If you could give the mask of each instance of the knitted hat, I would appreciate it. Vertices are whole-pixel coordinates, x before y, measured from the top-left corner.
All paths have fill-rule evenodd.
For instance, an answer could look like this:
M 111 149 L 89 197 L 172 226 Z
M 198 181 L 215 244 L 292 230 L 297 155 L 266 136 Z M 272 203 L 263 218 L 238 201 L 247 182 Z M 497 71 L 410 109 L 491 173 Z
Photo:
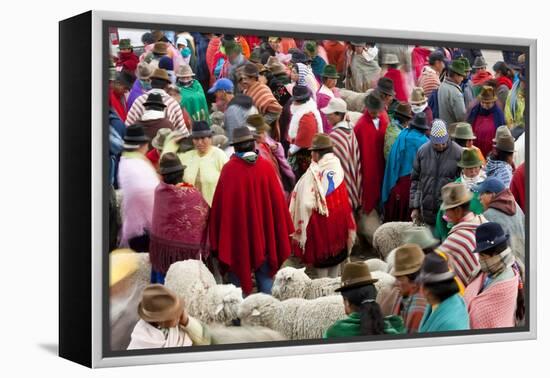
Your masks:
M 476 150 L 472 148 L 465 148 L 462 152 L 461 159 L 457 164 L 458 167 L 463 168 L 470 168 L 481 167 L 483 164 L 479 157 L 479 156 Z
M 176 46 L 181 45 L 182 45 L 186 47 L 188 46 L 188 42 L 185 36 L 181 35 L 182 36 L 178 36 L 176 44 Z
M 472 252 L 476 253 L 480 253 L 488 249 L 492 248 L 508 241 L 509 235 L 505 233 L 502 227 L 499 223 L 493 222 L 488 222 L 481 225 L 477 228 L 475 233 L 476 241 L 476 249 Z
M 138 307 L 138 314 L 144 321 L 154 323 L 175 320 L 179 318 L 183 311 L 183 305 L 179 297 L 173 292 L 165 286 L 160 284 L 153 284 L 144 288 L 142 295 L 142 299 Z
M 148 63 L 144 62 L 140 62 L 137 67 L 137 75 L 136 73 L 137 78 L 141 80 L 148 80 L 153 73 L 153 69 Z
M 425 256 L 423 251 L 418 245 L 414 244 L 404 244 L 396 249 L 393 276 L 398 277 L 408 275 L 417 272 L 421 269 Z
M 473 133 L 472 127 L 469 123 L 465 122 L 460 122 L 455 125 L 455 127 L 452 136 L 455 139 L 471 140 L 476 139 L 476 137 Z
M 432 126 L 430 136 L 431 142 L 434 144 L 444 144 L 448 142 L 449 136 L 447 131 L 447 127 L 444 121 L 440 119 L 435 119 L 432 124 Z
M 497 194 L 501 192 L 506 189 L 506 187 L 502 181 L 498 178 L 494 176 L 491 176 L 477 186 L 477 190 L 479 194 L 486 193 L 493 193 Z
M 186 167 L 185 165 L 182 165 L 180 158 L 176 154 L 172 152 L 167 153 L 163 154 L 160 160 L 159 167 L 159 174 L 164 175 L 179 172 L 183 172 Z

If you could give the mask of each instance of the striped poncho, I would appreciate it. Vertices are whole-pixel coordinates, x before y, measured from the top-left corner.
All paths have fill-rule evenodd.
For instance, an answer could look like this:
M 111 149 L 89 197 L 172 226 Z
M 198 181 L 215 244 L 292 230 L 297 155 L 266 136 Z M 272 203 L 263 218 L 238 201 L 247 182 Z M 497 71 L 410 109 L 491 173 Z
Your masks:
M 448 257 L 450 265 L 463 285 L 466 286 L 479 274 L 480 266 L 478 259 L 473 253 L 476 247 L 476 243 L 475 232 L 478 226 L 488 221 L 481 215 L 476 215 L 470 211 L 457 225 L 455 225 L 450 231 L 448 236 L 438 249 Z
M 263 84 L 259 82 L 254 82 L 245 92 L 245 94 L 252 98 L 254 104 L 261 114 L 265 115 L 267 113 L 282 113 L 282 106 L 278 103 L 273 94 L 268 86 Z
M 355 210 L 361 205 L 362 191 L 361 185 L 362 181 L 361 164 L 360 152 L 357 140 L 353 131 L 348 122 L 344 121 L 335 125 L 332 132 L 329 135 L 333 143 L 334 154 L 338 157 L 344 171 L 344 178 L 348 192 L 348 195 L 352 209 Z

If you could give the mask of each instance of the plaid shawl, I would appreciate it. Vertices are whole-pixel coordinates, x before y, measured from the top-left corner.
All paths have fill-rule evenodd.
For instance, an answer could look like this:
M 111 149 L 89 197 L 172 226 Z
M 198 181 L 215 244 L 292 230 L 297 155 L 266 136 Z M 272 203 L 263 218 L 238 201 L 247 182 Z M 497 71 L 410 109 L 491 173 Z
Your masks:
M 406 333 L 410 334 L 418 332 L 419 326 L 427 306 L 427 302 L 424 296 L 419 292 L 418 292 L 406 298 L 399 297 L 392 312 L 395 315 L 401 316 L 404 320 L 404 324 L 406 329 Z

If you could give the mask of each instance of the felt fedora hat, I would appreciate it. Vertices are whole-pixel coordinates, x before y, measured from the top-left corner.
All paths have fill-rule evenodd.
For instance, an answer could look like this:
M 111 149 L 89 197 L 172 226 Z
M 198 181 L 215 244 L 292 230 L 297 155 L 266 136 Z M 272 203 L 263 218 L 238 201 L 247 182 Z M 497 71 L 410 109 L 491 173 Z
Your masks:
M 476 150 L 472 148 L 465 148 L 462 152 L 461 158 L 457 164 L 458 167 L 463 168 L 470 168 L 481 167 L 483 164 L 479 157 L 479 156 Z
M 432 248 L 440 244 L 440 242 L 438 239 L 434 238 L 432 233 L 428 227 L 420 226 L 414 226 L 404 232 L 403 237 L 403 242 L 408 244 L 412 243 L 418 245 L 421 249 Z
M 155 106 L 165 108 L 166 106 L 160 93 L 150 93 L 147 97 L 147 99 L 143 104 L 144 107 L 151 106 Z
M 505 136 L 512 136 L 512 134 L 508 126 L 506 125 L 502 125 L 496 128 L 495 138 L 491 139 L 494 144 L 500 137 Z
M 163 175 L 168 174 L 179 172 L 183 172 L 186 167 L 185 165 L 182 165 L 181 161 L 176 154 L 172 152 L 167 153 L 163 154 L 160 160 L 159 167 L 159 173 Z
M 172 131 L 171 129 L 167 128 L 162 128 L 157 131 L 157 132 L 154 138 L 152 139 L 151 144 L 154 148 L 158 150 L 162 150 L 167 137 Z
M 473 253 L 481 253 L 484 251 L 506 242 L 509 240 L 509 235 L 505 233 L 502 227 L 499 223 L 493 222 L 488 222 L 481 225 L 477 228 L 475 233 L 476 243 L 476 247 Z
M 334 291 L 339 292 L 345 290 L 359 287 L 375 283 L 379 280 L 372 277 L 367 264 L 364 262 L 350 262 L 345 265 L 343 271 L 341 278 L 341 286 Z
M 152 79 L 164 80 L 165 81 L 170 83 L 171 81 L 167 71 L 164 69 L 155 69 L 153 73 L 150 77 Z
M 150 78 L 153 73 L 153 69 L 152 68 L 148 63 L 144 62 L 140 62 L 137 67 L 137 71 L 136 75 L 138 79 L 142 80 L 146 80 Z
M 135 124 L 127 127 L 126 130 L 126 134 L 124 137 L 124 142 L 128 143 L 128 144 L 133 146 L 137 145 L 139 148 L 139 144 L 148 143 L 150 139 L 146 135 L 143 126 L 140 124 Z
M 165 286 L 160 284 L 152 284 L 144 288 L 141 301 L 138 306 L 138 313 L 141 319 L 150 323 L 156 323 L 174 320 L 179 318 L 183 311 L 183 305 L 181 299 L 172 291 Z
M 451 63 L 449 67 L 449 70 L 461 76 L 465 77 L 467 76 L 466 69 L 466 65 L 464 61 L 460 59 L 456 59 L 451 62 Z
M 195 74 L 193 72 L 191 67 L 187 64 L 183 64 L 179 66 L 177 71 L 176 73 L 176 77 L 186 77 L 195 76 Z
M 168 47 L 167 43 L 163 42 L 156 42 L 154 45 L 152 52 L 155 54 L 160 55 L 167 55 L 168 53 Z
M 128 49 L 133 49 L 133 47 L 131 43 L 130 39 L 121 39 L 119 42 L 119 50 Z
M 413 118 L 410 104 L 406 102 L 399 102 L 393 114 L 397 114 L 410 120 L 411 119 Z
M 396 54 L 390 53 L 386 53 L 388 54 L 384 54 L 382 61 L 383 66 L 384 65 L 389 64 L 387 65 L 394 64 L 399 64 L 399 60 Z
M 474 60 L 473 66 L 471 67 L 475 69 L 488 67 L 485 59 L 483 56 L 477 56 Z
M 469 58 L 463 57 L 465 56 L 461 56 L 457 58 L 457 60 L 463 62 L 464 64 L 466 74 L 467 73 L 473 70 L 472 69 L 472 68 L 468 59 Z
M 419 105 L 424 103 L 428 101 L 428 99 L 425 95 L 424 89 L 421 87 L 416 87 L 412 89 L 411 95 L 410 104 L 415 105 Z
M 271 128 L 265 121 L 264 117 L 260 114 L 255 114 L 248 116 L 246 120 L 247 125 L 252 126 L 250 127 L 254 128 L 257 133 L 267 132 L 271 130 Z
M 277 75 L 282 74 L 286 74 L 286 69 L 284 65 L 277 58 L 273 56 L 270 56 L 267 61 L 265 65 L 265 66 L 272 74 Z
M 194 121 L 192 127 L 192 131 L 191 135 L 190 135 L 192 139 L 198 138 L 211 137 L 213 134 L 211 129 L 206 121 Z
M 418 245 L 414 244 L 404 244 L 396 249 L 395 255 L 394 270 L 392 274 L 397 277 L 403 276 L 417 272 L 421 269 L 425 256 L 424 252 Z
M 376 89 L 380 92 L 387 95 L 391 96 L 395 96 L 395 92 L 393 80 L 389 78 L 385 77 L 381 77 L 378 81 Z
M 409 127 L 411 127 L 424 131 L 429 130 L 429 127 L 427 122 L 426 115 L 424 112 L 420 112 L 415 114 L 413 120 L 409 123 Z
M 291 100 L 301 101 L 309 99 L 312 96 L 308 87 L 304 85 L 295 85 L 293 88 L 292 92 L 292 96 Z
M 445 211 L 445 210 L 454 208 L 459 206 L 470 201 L 473 197 L 473 193 L 468 189 L 466 185 L 459 183 L 452 182 L 452 183 L 447 184 L 441 189 L 442 195 L 442 199 L 441 210 Z
M 331 64 L 328 64 L 324 66 L 321 76 L 327 78 L 331 78 L 338 79 L 339 77 L 339 75 L 337 71 L 336 66 Z
M 514 152 L 515 150 L 515 142 L 513 137 L 511 136 L 505 135 L 498 138 L 497 137 L 496 144 L 496 149 L 506 152 Z
M 300 51 L 293 51 L 291 55 L 291 63 L 295 64 L 298 63 L 308 64 L 311 60 L 304 52 Z
M 374 90 L 373 92 L 366 96 L 364 101 L 365 105 L 366 108 L 371 111 L 382 111 L 384 108 L 384 104 L 380 97 L 379 96 Z
M 454 279 L 455 274 L 449 267 L 447 260 L 438 253 L 431 253 L 426 255 L 421 268 L 420 273 L 415 281 L 420 284 L 426 284 L 442 282 L 447 281 Z
M 497 98 L 494 88 L 491 86 L 483 86 L 478 96 L 479 101 L 492 102 L 496 102 Z
M 314 136 L 314 137 L 312 141 L 312 146 L 308 149 L 311 151 L 321 150 L 333 147 L 333 145 L 329 135 L 323 133 L 319 133 Z
M 241 143 L 250 141 L 254 141 L 254 137 L 249 127 L 243 126 L 242 127 L 238 127 L 233 130 L 232 141 L 233 142 L 229 145 L 233 145 Z
M 453 132 L 451 136 L 455 139 L 471 140 L 476 139 L 476 137 L 473 132 L 472 127 L 469 123 L 465 122 L 458 122 L 455 126 Z
M 244 65 L 241 69 L 241 74 L 248 77 L 258 77 L 259 75 L 259 71 L 258 67 L 255 63 L 251 63 L 249 62 Z

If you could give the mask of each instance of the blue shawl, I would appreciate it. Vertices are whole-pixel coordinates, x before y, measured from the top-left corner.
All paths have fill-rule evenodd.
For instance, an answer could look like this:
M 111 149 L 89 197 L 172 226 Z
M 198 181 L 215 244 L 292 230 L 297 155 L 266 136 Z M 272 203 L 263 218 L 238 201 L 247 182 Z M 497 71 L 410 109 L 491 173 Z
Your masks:
M 443 331 L 464 330 L 470 329 L 469 324 L 469 317 L 467 308 L 464 299 L 457 293 L 440 303 L 432 313 L 432 305 L 427 306 L 419 327 L 419 333 Z
M 495 104 L 491 109 L 485 109 L 481 107 L 481 104 L 477 103 L 472 109 L 468 118 L 468 123 L 473 124 L 475 119 L 478 115 L 482 116 L 486 116 L 492 114 L 493 114 L 493 118 L 495 129 L 499 126 L 506 124 L 503 111 Z
M 388 199 L 391 191 L 400 177 L 406 176 L 411 174 L 416 154 L 419 148 L 430 140 L 422 132 L 414 128 L 407 128 L 400 132 L 390 151 L 386 165 L 385 170 L 381 196 L 382 203 L 385 203 Z

